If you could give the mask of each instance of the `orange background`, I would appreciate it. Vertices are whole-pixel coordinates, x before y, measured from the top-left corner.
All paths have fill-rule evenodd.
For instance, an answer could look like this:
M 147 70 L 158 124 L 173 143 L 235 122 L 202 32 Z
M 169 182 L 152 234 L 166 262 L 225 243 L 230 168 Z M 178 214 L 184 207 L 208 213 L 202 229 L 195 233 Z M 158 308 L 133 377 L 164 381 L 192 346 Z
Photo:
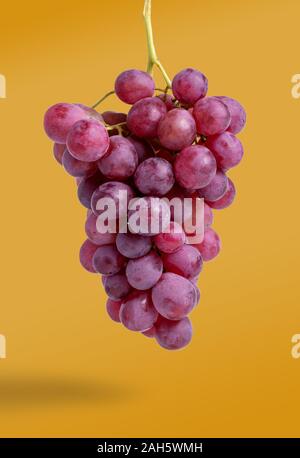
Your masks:
M 51 143 L 43 133 L 42 118 L 47 107 L 59 101 L 71 101 L 92 104 L 103 94 L 112 89 L 115 77 L 125 68 L 144 68 L 146 64 L 146 45 L 142 17 L 142 0 L 88 1 L 13 1 L 2 4 L 0 20 L 0 72 L 7 78 L 7 99 L 0 99 L 1 191 L 1 292 L 0 332 L 7 338 L 7 359 L 0 361 L 0 436 L 169 437 L 299 436 L 299 387 L 300 361 L 291 357 L 291 336 L 300 332 L 299 255 L 299 170 L 300 166 L 299 133 L 300 100 L 291 98 L 291 76 L 300 71 L 298 53 L 300 4 L 295 0 L 277 1 L 265 0 L 243 1 L 153 0 L 153 22 L 159 56 L 171 75 L 190 65 L 208 75 L 210 95 L 228 95 L 239 99 L 247 109 L 248 125 L 240 137 L 246 147 L 243 163 L 230 173 L 239 191 L 234 206 L 216 215 L 214 226 L 222 238 L 223 248 L 219 257 L 206 265 L 200 280 L 201 304 L 192 314 L 194 336 L 190 346 L 181 352 L 165 352 L 151 340 L 127 331 L 107 318 L 105 310 L 105 296 L 99 278 L 84 271 L 78 262 L 78 250 L 84 238 L 85 210 L 77 203 L 75 182 L 53 160 Z M 103 103 L 103 110 L 125 108 L 113 97 Z

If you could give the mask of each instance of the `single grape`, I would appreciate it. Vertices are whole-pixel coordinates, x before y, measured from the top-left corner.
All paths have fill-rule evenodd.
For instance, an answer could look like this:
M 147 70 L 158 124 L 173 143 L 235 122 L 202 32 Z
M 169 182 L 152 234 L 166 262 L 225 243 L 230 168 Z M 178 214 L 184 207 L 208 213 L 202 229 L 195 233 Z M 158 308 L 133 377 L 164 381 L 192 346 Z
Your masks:
M 152 156 L 154 154 L 152 149 L 151 146 L 144 141 L 133 136 L 128 136 L 127 139 L 134 147 L 137 153 L 138 157 L 138 163 L 140 163 Z
M 115 207 L 109 211 L 109 216 L 112 220 L 116 220 L 124 217 L 127 213 L 128 205 L 131 200 L 134 196 L 134 193 L 130 186 L 124 183 L 120 183 L 119 181 L 110 181 L 99 186 L 94 192 L 91 199 L 91 206 L 94 214 L 99 215 L 103 214 L 106 210 L 106 202 L 102 199 L 112 199 L 112 202 L 114 202 Z M 116 210 L 116 213 L 113 211 Z
M 220 239 L 218 235 L 212 228 L 208 228 L 205 232 L 203 241 L 199 244 L 195 245 L 195 246 L 199 251 L 204 261 L 209 261 L 216 257 L 217 256 L 219 252 L 221 247 L 221 243 Z
M 179 320 L 189 314 L 196 304 L 197 296 L 194 286 L 188 279 L 174 273 L 168 272 L 162 274 L 161 278 L 153 288 L 152 291 L 152 298 L 154 306 L 159 313 L 166 318 L 172 320 Z
M 210 150 L 204 146 L 200 145 L 193 145 L 184 149 L 177 155 L 174 166 L 175 175 L 178 182 L 184 188 L 193 190 L 205 187 L 212 181 L 216 173 L 216 161 Z
M 223 132 L 227 129 L 229 125 L 231 120 L 230 113 L 226 105 L 220 100 L 215 97 L 209 97 L 202 99 L 198 100 L 194 106 L 193 113 L 196 123 L 198 133 L 207 136 L 219 134 Z
M 91 199 L 94 192 L 99 186 L 103 181 L 103 177 L 99 171 L 97 171 L 93 176 L 85 178 L 83 178 L 80 182 L 78 186 L 77 192 L 78 198 L 81 204 L 85 207 L 89 209 L 91 209 Z
M 159 140 L 162 146 L 168 149 L 175 151 L 180 150 L 192 144 L 196 136 L 196 125 L 193 116 L 186 110 L 179 108 L 171 110 L 163 117 L 159 123 L 157 132 Z
M 221 134 L 209 137 L 206 142 L 206 146 L 212 151 L 216 159 L 218 167 L 224 170 L 227 170 L 238 165 L 241 160 L 243 156 L 243 147 L 241 142 L 231 133 L 226 131 Z
M 147 197 L 137 198 L 130 202 L 128 214 L 128 225 L 131 233 L 149 236 L 152 236 L 164 231 L 170 222 L 170 208 L 167 202 L 157 197 Z
M 153 79 L 148 73 L 138 70 L 132 69 L 123 72 L 118 76 L 115 82 L 115 91 L 118 97 L 124 102 L 128 104 L 133 104 L 140 100 L 145 98 L 150 97 L 154 94 L 155 84 Z
M 159 345 L 164 348 L 170 350 L 177 350 L 182 348 L 186 346 L 190 343 L 192 336 L 192 326 L 190 320 L 186 317 L 178 321 L 171 321 L 162 317 L 161 316 L 155 325 L 155 337 Z
M 98 248 L 98 246 L 94 244 L 89 240 L 85 240 L 80 249 L 80 251 L 79 256 L 81 265 L 88 271 L 92 273 L 96 272 L 93 266 L 93 264 L 92 260 L 95 253 Z
M 63 155 L 62 162 L 62 164 L 64 168 L 71 176 L 76 177 L 87 177 L 95 174 L 98 169 L 98 167 L 97 162 L 86 162 L 80 161 L 76 159 L 69 153 L 67 149 L 66 149 Z
M 153 251 L 152 251 L 146 255 L 139 258 L 130 260 L 127 265 L 126 270 L 126 274 L 129 284 L 133 287 L 138 290 L 146 290 L 152 288 L 158 281 L 162 274 L 163 268 L 163 264 L 161 258 Z
M 122 302 L 120 301 L 116 301 L 109 298 L 106 303 L 106 309 L 108 314 L 112 320 L 116 322 L 120 322 L 120 318 L 119 315 Z
M 175 101 L 174 97 L 173 97 L 169 94 L 161 93 L 163 94 L 159 94 L 157 97 L 165 103 L 167 110 L 168 111 L 169 111 L 174 108 L 176 108 Z
M 240 132 L 243 128 L 246 122 L 246 114 L 244 109 L 240 103 L 234 99 L 230 98 L 226 96 L 218 96 L 217 98 L 221 100 L 227 107 L 230 113 L 231 119 L 230 126 L 226 129 L 233 134 L 236 134 Z
M 172 89 L 173 93 L 178 100 L 182 103 L 189 106 L 194 105 L 197 101 L 205 96 L 207 92 L 208 88 L 208 81 L 206 77 L 200 72 L 192 68 L 188 68 L 183 70 L 176 74 L 172 82 Z
M 228 180 L 226 175 L 223 171 L 219 170 L 217 170 L 216 174 L 207 186 L 202 188 L 198 191 L 199 196 L 209 201 L 215 201 L 223 197 L 226 191 L 227 187 Z
M 129 294 L 132 289 L 129 283 L 128 282 L 126 275 L 123 273 L 115 273 L 117 274 L 107 276 L 104 287 L 105 291 L 109 298 L 110 298 L 114 300 L 119 300 L 125 297 Z
M 226 208 L 230 206 L 234 200 L 236 193 L 235 187 L 231 179 L 229 177 L 228 180 L 227 189 L 224 195 L 219 199 L 213 202 L 209 201 L 207 201 L 207 203 L 211 208 L 216 209 L 222 209 Z
M 133 175 L 135 171 L 138 164 L 138 156 L 136 150 L 132 144 L 125 138 L 119 135 L 116 135 L 110 138 L 110 143 L 109 148 L 105 156 L 100 159 L 98 163 L 99 168 L 103 175 L 110 179 L 121 180 L 125 179 Z
M 93 259 L 93 266 L 95 271 L 104 275 L 112 275 L 118 273 L 125 265 L 126 260 L 118 251 L 114 245 L 107 245 L 98 247 L 94 254 Z
M 55 142 L 62 144 L 66 144 L 68 134 L 73 125 L 77 122 L 81 120 L 88 119 L 88 115 L 83 109 L 78 106 L 74 104 L 64 103 L 59 103 L 50 107 L 45 114 L 44 121 L 44 128 L 49 138 Z
M 190 279 L 196 276 L 201 272 L 203 263 L 202 258 L 197 249 L 190 245 L 183 245 L 179 250 L 174 253 L 164 254 L 162 256 L 164 267 L 167 272 L 172 272 L 176 274 L 180 275 L 186 278 Z
M 155 327 L 155 325 L 153 326 L 149 329 L 145 331 L 144 331 L 141 333 L 147 337 L 151 338 L 155 337 L 156 332 Z
M 150 292 L 139 291 L 135 291 L 130 294 L 127 298 L 123 300 L 120 311 L 120 318 L 123 325 L 128 329 L 134 331 L 138 331 L 142 332 L 152 328 L 158 317 L 158 313 L 153 306 Z
M 62 164 L 62 159 L 64 152 L 66 148 L 66 144 L 54 143 L 53 148 L 53 154 L 56 160 L 59 164 Z
M 166 106 L 161 100 L 156 97 L 148 97 L 135 103 L 130 110 L 128 114 L 127 123 L 128 127 L 132 133 L 138 137 L 153 138 L 157 136 L 157 131 L 159 122 L 167 112 Z
M 98 160 L 105 155 L 109 146 L 109 137 L 106 128 L 98 121 L 92 118 L 85 120 L 81 120 L 74 124 L 70 130 L 67 137 L 67 146 L 69 151 L 76 159 L 87 162 L 93 162 Z
M 145 195 L 158 196 L 164 196 L 171 189 L 174 184 L 175 180 L 172 167 L 170 163 L 164 159 L 155 157 L 144 160 L 139 166 L 138 166 L 134 176 L 135 185 L 141 193 Z
M 127 114 L 119 112 L 110 111 L 106 111 L 102 113 L 102 116 L 106 124 L 113 125 L 119 124 L 121 123 L 125 123 L 127 119 Z
M 166 231 L 155 236 L 154 239 L 155 244 L 160 251 L 164 253 L 173 253 L 180 249 L 184 244 L 186 239 L 185 234 L 182 228 L 178 223 L 174 222 L 170 222 L 169 226 L 166 229 Z
M 88 215 L 85 225 L 85 231 L 90 241 L 100 246 L 103 245 L 107 245 L 114 244 L 116 240 L 116 234 L 110 233 L 111 232 L 102 233 L 97 230 L 97 221 L 98 215 L 95 215 L 92 213 Z
M 151 238 L 139 235 L 128 233 L 121 233 L 117 235 L 116 241 L 116 245 L 119 252 L 124 256 L 128 258 L 133 259 L 141 257 L 149 253 L 152 247 L 152 243 Z

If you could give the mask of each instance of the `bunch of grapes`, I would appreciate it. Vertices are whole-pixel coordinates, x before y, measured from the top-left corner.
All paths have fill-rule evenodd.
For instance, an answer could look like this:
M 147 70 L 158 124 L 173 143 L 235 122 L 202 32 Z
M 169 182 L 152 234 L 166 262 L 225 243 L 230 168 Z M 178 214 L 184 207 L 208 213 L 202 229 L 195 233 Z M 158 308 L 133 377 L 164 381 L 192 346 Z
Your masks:
M 223 96 L 207 96 L 208 85 L 207 78 L 200 72 L 190 67 L 179 72 L 165 90 L 156 90 L 152 75 L 141 70 L 127 70 L 120 74 L 115 81 L 115 93 L 120 100 L 131 106 L 128 114 L 108 111 L 101 114 L 93 108 L 80 104 L 59 103 L 49 108 L 45 115 L 44 125 L 46 133 L 54 142 L 54 156 L 62 164 L 67 173 L 76 178 L 78 189 L 78 199 L 87 210 L 85 229 L 87 237 L 80 250 L 80 262 L 87 271 L 102 274 L 102 282 L 108 298 L 106 308 L 111 319 L 122 324 L 128 329 L 156 339 L 159 345 L 170 350 L 185 347 L 192 338 L 192 327 L 188 315 L 196 306 L 200 298 L 197 282 L 204 263 L 211 260 L 220 252 L 220 237 L 211 227 L 213 220 L 213 209 L 219 210 L 228 207 L 234 200 L 236 191 L 233 183 L 227 175 L 228 170 L 237 165 L 243 157 L 243 146 L 236 136 L 244 126 L 246 117 L 244 109 L 236 100 Z M 120 190 L 127 196 L 127 203 L 136 198 L 142 198 L 147 207 L 147 216 L 151 227 L 151 218 L 164 219 L 160 207 L 148 212 L 155 198 L 170 197 L 204 199 L 204 237 L 200 244 L 188 244 L 184 226 L 180 226 L 171 211 L 168 221 L 157 232 L 145 231 L 135 232 L 118 230 L 118 221 L 124 208 L 124 202 L 120 202 Z M 107 197 L 113 199 L 118 210 L 116 218 L 116 233 L 97 231 L 97 221 L 105 209 L 98 205 L 99 200 Z M 126 206 L 125 211 L 132 216 L 135 212 Z

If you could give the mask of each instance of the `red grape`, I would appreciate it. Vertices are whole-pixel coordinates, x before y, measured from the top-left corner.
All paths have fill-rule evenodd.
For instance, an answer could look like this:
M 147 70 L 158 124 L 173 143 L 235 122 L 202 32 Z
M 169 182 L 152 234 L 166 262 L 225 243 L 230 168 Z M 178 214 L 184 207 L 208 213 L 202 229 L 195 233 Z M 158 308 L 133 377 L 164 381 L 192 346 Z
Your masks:
M 120 311 L 120 319 L 124 326 L 130 330 L 143 332 L 151 328 L 156 321 L 158 316 L 157 312 L 153 306 L 151 298 L 151 294 L 147 291 L 136 291 L 131 293 L 128 297 L 123 300 Z
M 113 299 L 114 300 L 119 300 L 125 297 L 129 294 L 132 289 L 129 283 L 128 282 L 126 275 L 123 273 L 115 273 L 117 274 L 107 276 L 104 286 L 105 291 L 109 298 Z
M 235 187 L 232 181 L 231 181 L 229 177 L 228 180 L 227 189 L 224 195 L 219 199 L 213 202 L 207 201 L 207 203 L 211 208 L 218 209 L 222 209 L 226 208 L 231 205 L 234 200 L 236 193 Z
M 119 253 L 114 245 L 105 245 L 103 246 L 99 246 L 95 252 L 93 258 L 93 267 L 95 271 L 104 275 L 112 275 L 118 273 L 125 265 L 125 258 Z
M 63 155 L 62 162 L 62 164 L 64 168 L 71 176 L 76 177 L 87 177 L 95 174 L 98 169 L 97 162 L 86 162 L 80 161 L 72 156 L 67 149 L 66 149 Z
M 120 301 L 116 301 L 109 298 L 106 303 L 106 306 L 107 312 L 111 319 L 116 322 L 120 322 L 120 317 L 119 317 L 121 305 L 123 303 Z
M 96 272 L 94 268 L 92 260 L 95 253 L 98 248 L 98 246 L 94 244 L 89 240 L 86 240 L 81 247 L 80 250 L 79 256 L 81 265 L 88 271 L 92 273 Z
M 179 250 L 174 253 L 165 254 L 162 256 L 164 267 L 167 272 L 172 272 L 176 274 L 180 275 L 186 278 L 190 279 L 196 276 L 201 272 L 203 263 L 202 258 L 197 249 L 190 245 L 183 245 Z
M 70 153 L 78 160 L 89 162 L 93 162 L 98 160 L 105 155 L 109 146 L 109 137 L 106 128 L 101 123 L 91 117 L 90 119 L 85 120 L 81 120 L 74 124 L 70 130 L 67 137 L 67 146 Z
M 117 78 L 115 84 L 115 91 L 118 97 L 124 102 L 129 104 L 133 104 L 140 100 L 153 95 L 155 87 L 155 83 L 151 76 L 147 73 L 143 71 L 133 69 L 122 72 Z
M 135 103 L 130 110 L 128 114 L 127 123 L 128 127 L 132 133 L 138 137 L 153 138 L 157 136 L 158 125 L 160 121 L 166 113 L 167 111 L 165 104 L 161 100 L 156 97 L 148 97 Z
M 135 184 L 139 191 L 145 195 L 158 196 L 164 196 L 172 187 L 175 181 L 172 167 L 169 162 L 164 159 L 158 157 L 155 157 L 144 160 L 137 168 L 134 178 Z
M 152 298 L 154 306 L 159 313 L 166 318 L 172 320 L 179 320 L 189 314 L 195 306 L 197 302 L 197 295 L 193 284 L 187 279 L 174 273 L 168 272 L 162 274 L 161 278 L 153 288 L 152 291 Z
M 164 318 L 160 318 L 155 325 L 155 337 L 159 345 L 164 348 L 170 350 L 177 350 L 182 348 L 188 345 L 191 340 L 192 336 L 192 328 L 190 320 L 186 317 L 178 321 L 171 321 Z
M 214 177 L 207 186 L 199 190 L 198 193 L 200 197 L 204 198 L 209 201 L 215 201 L 219 199 L 224 196 L 225 192 L 226 192 L 228 180 L 226 175 L 223 171 L 219 170 L 218 170 L 215 175 Z
M 153 250 L 149 253 L 139 258 L 129 260 L 126 269 L 126 274 L 129 284 L 133 287 L 138 290 L 146 290 L 152 288 L 158 281 L 162 274 L 163 268 L 163 264 L 161 258 Z
M 66 148 L 66 144 L 54 143 L 53 148 L 53 153 L 56 160 L 59 164 L 62 164 L 62 159 L 64 152 Z
M 231 119 L 229 110 L 225 104 L 220 100 L 215 97 L 209 97 L 202 99 L 198 100 L 194 106 L 193 115 L 196 121 L 197 131 L 200 134 L 207 136 L 218 134 L 222 133 L 229 127 Z
M 178 223 L 174 222 L 170 222 L 169 226 L 166 229 L 166 231 L 155 236 L 154 239 L 155 244 L 160 251 L 164 253 L 174 253 L 182 247 L 185 242 L 186 237 L 184 232 L 182 228 Z
M 171 110 L 163 117 L 159 123 L 157 132 L 159 140 L 162 146 L 171 150 L 180 150 L 192 144 L 196 136 L 196 125 L 193 116 L 186 110 L 177 108 Z
M 208 82 L 206 77 L 200 72 L 192 68 L 188 68 L 181 71 L 173 77 L 172 85 L 172 89 L 175 96 L 181 103 L 185 104 L 190 106 L 195 104 L 198 100 L 202 98 L 206 95 L 208 87 Z
M 205 232 L 203 241 L 199 244 L 194 246 L 199 250 L 201 254 L 204 261 L 209 261 L 216 257 L 220 251 L 221 245 L 220 239 L 218 235 L 212 228 L 208 228 Z
M 124 256 L 131 259 L 139 258 L 147 254 L 151 250 L 152 246 L 152 242 L 150 237 L 143 236 L 135 234 L 127 233 L 121 233 L 117 235 L 116 241 L 116 245 L 119 252 Z
M 133 175 L 135 171 L 138 164 L 138 156 L 136 150 L 132 144 L 125 138 L 119 135 L 116 135 L 110 138 L 110 143 L 109 148 L 105 155 L 99 160 L 98 165 L 100 170 L 104 176 L 110 179 L 121 180 L 125 179 Z
M 218 96 L 217 98 L 221 100 L 227 107 L 230 113 L 231 119 L 230 125 L 228 126 L 227 130 L 232 133 L 235 134 L 239 133 L 243 128 L 246 122 L 246 114 L 244 109 L 240 103 L 234 99 L 231 98 L 226 96 Z
M 243 147 L 240 141 L 232 134 L 228 132 L 224 132 L 221 134 L 209 137 L 206 142 L 206 146 L 212 151 L 216 159 L 218 167 L 224 170 L 227 170 L 239 164 L 243 156 Z
M 98 215 L 94 215 L 92 212 L 91 214 L 89 214 L 86 221 L 85 226 L 86 235 L 88 236 L 89 240 L 96 244 L 100 246 L 114 244 L 116 240 L 116 234 L 111 233 L 107 232 L 106 233 L 102 233 L 97 230 L 97 221 Z
M 184 149 L 177 155 L 174 167 L 175 175 L 178 182 L 184 188 L 193 190 L 205 187 L 212 181 L 216 173 L 216 161 L 210 150 L 204 146 L 200 145 L 193 145 Z

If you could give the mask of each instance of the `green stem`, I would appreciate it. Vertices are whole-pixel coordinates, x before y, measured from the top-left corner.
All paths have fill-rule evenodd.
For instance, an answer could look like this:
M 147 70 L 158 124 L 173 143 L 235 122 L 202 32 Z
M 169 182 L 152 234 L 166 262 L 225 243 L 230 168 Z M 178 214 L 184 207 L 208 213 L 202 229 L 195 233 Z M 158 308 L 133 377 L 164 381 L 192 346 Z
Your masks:
M 115 91 L 111 91 L 106 94 L 93 105 L 92 108 L 94 109 L 107 98 L 112 95 L 115 94 Z
M 171 88 L 171 81 L 166 72 L 163 66 L 159 60 L 157 56 L 155 47 L 154 43 L 152 26 L 151 17 L 151 0 L 145 0 L 144 6 L 144 10 L 143 14 L 145 23 L 147 36 L 148 54 L 148 60 L 147 71 L 151 76 L 153 73 L 153 69 L 155 65 L 159 68 L 165 81 L 168 88 Z

